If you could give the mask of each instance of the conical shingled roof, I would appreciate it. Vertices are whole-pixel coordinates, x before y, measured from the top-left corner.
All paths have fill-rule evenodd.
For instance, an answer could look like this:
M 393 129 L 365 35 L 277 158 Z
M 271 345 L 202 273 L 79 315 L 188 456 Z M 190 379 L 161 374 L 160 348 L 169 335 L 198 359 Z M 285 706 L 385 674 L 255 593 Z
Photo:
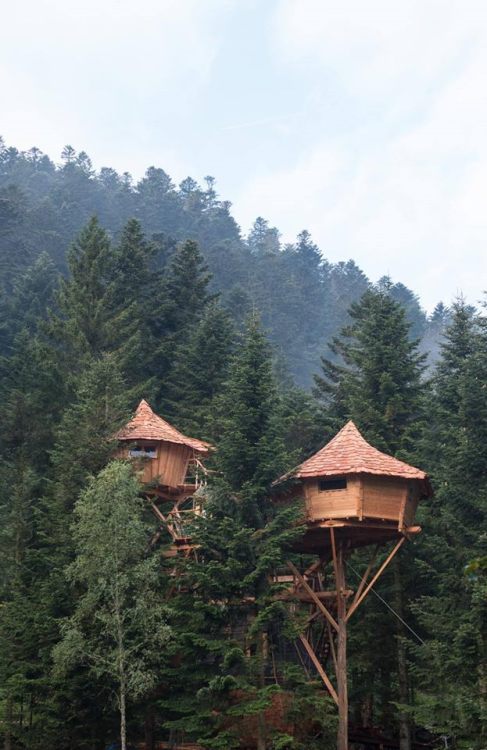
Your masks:
M 115 436 L 116 439 L 123 441 L 145 440 L 162 441 L 185 445 L 200 453 L 207 453 L 211 447 L 209 444 L 195 438 L 187 437 L 166 421 L 154 413 L 148 402 L 143 399 L 139 404 L 132 420 L 119 431 Z
M 363 437 L 353 422 L 349 421 L 334 438 L 316 453 L 293 470 L 282 479 L 294 477 L 299 478 L 320 477 L 355 474 L 371 474 L 422 480 L 427 480 L 426 473 L 395 458 L 381 452 L 369 444 Z

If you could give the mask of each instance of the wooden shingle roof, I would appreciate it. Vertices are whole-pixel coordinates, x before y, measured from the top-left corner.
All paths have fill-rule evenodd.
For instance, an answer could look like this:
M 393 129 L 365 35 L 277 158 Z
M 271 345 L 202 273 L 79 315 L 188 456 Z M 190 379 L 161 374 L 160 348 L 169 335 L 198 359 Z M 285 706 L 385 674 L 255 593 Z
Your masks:
M 209 444 L 197 439 L 186 436 L 180 432 L 169 423 L 156 414 L 154 412 L 146 400 L 143 399 L 139 404 L 132 420 L 119 431 L 115 436 L 116 440 L 125 441 L 144 440 L 161 441 L 185 445 L 200 453 L 207 453 L 211 447 Z
M 425 472 L 380 451 L 369 444 L 361 434 L 353 422 L 349 421 L 334 438 L 316 453 L 279 480 L 277 483 L 292 477 L 298 478 L 321 477 L 355 474 L 371 474 L 409 479 L 428 480 Z

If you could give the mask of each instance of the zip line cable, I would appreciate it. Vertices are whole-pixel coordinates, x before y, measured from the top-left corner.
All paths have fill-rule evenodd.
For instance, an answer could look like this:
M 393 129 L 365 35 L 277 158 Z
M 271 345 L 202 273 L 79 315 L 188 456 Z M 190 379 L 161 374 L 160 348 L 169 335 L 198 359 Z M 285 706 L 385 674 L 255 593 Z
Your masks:
M 387 607 L 406 628 L 414 635 L 421 645 L 426 645 L 425 641 L 423 640 L 393 608 L 382 596 L 375 591 L 374 587 L 372 587 L 371 590 L 374 595 Z M 360 575 L 353 567 L 348 561 L 346 566 L 349 567 L 358 578 L 361 579 Z

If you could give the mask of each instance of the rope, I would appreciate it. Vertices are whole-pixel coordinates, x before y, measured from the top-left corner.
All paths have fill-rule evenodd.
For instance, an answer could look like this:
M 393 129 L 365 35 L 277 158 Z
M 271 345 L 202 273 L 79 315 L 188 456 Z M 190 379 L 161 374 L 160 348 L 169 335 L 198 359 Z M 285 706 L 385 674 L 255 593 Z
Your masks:
M 375 591 L 376 590 L 372 586 L 371 591 L 395 616 L 416 638 L 421 645 L 426 645 L 426 643 L 393 608 L 382 596 Z M 349 567 L 358 578 L 361 579 L 360 575 L 353 567 L 348 561 L 346 566 Z

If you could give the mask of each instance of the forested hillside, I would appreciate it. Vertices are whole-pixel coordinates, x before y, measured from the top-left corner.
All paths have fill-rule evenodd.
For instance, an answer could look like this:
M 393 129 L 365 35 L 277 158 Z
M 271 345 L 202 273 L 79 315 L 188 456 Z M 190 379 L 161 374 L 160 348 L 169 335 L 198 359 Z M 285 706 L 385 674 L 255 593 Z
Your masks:
M 0 240 L 2 283 L 0 345 L 0 733 L 5 750 L 103 750 L 126 730 L 130 742 L 154 750 L 156 741 L 197 743 L 206 749 L 310 750 L 335 747 L 336 712 L 311 664 L 296 657 L 297 623 L 272 583 L 289 557 L 302 564 L 292 547 L 300 532 L 297 508 L 276 509 L 271 497 L 271 483 L 321 446 L 350 418 L 373 445 L 430 473 L 436 495 L 420 505 L 418 522 L 424 530 L 403 546 L 398 563 L 388 571 L 350 626 L 350 719 L 352 726 L 379 733 L 399 749 L 439 748 L 484 750 L 487 740 L 486 610 L 487 408 L 487 317 L 461 300 L 427 320 L 411 292 L 384 279 L 373 286 L 353 263 L 328 265 L 305 232 L 293 246 L 281 248 L 277 232 L 259 219 L 247 239 L 242 238 L 226 204 L 216 197 L 211 179 L 204 190 L 188 179 L 177 189 L 162 170 L 151 169 L 137 185 L 107 169 L 95 176 L 87 156 L 66 148 L 60 168 L 34 149 L 25 154 L 4 147 L 1 153 Z M 127 422 L 142 397 L 179 429 L 216 447 L 208 462 L 208 484 L 200 493 L 206 510 L 191 527 L 196 556 L 166 557 L 171 542 L 143 499 L 131 463 L 114 459 L 116 430 Z M 417 335 L 436 339 L 447 322 L 435 366 L 429 368 Z M 367 565 L 360 550 L 348 559 L 350 581 L 359 580 Z
M 188 239 L 197 241 L 212 276 L 211 287 L 221 293 L 222 302 L 238 325 L 251 310 L 258 310 L 284 370 L 290 373 L 299 385 L 309 387 L 327 343 L 347 321 L 347 310 L 352 302 L 358 300 L 371 282 L 352 260 L 333 264 L 326 260 L 326 248 L 317 248 L 306 229 L 298 236 L 295 243 L 282 245 L 278 229 L 259 216 L 246 238 L 231 215 L 231 204 L 217 196 L 214 177 L 206 177 L 203 188 L 189 176 L 177 186 L 162 168 L 151 167 L 136 184 L 126 172 L 122 176 L 107 166 L 96 172 L 87 154 L 66 146 L 59 166 L 35 147 L 24 153 L 0 143 L 0 202 L 2 282 L 9 289 L 17 272 L 30 266 L 40 253 L 46 252 L 59 270 L 66 272 L 66 250 L 88 219 L 95 215 L 111 238 L 118 239 L 123 227 L 130 218 L 138 219 L 148 240 L 154 241 L 159 250 L 156 265 L 161 268 L 172 253 L 177 242 Z M 424 339 L 423 349 L 436 359 L 439 334 L 447 318 L 447 312 L 441 303 L 428 319 L 413 292 L 397 280 L 393 283 L 384 277 L 382 284 L 390 284 L 390 294 L 405 306 L 414 337 Z

